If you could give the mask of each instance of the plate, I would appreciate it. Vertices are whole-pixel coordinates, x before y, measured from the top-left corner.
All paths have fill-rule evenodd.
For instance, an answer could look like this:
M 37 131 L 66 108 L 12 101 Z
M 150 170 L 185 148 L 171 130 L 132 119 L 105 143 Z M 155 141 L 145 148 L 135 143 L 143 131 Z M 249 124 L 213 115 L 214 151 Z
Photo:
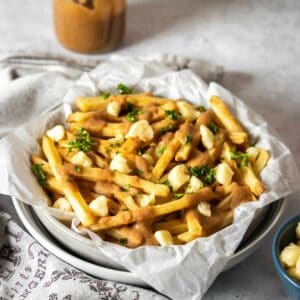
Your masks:
M 66 262 L 85 272 L 98 278 L 144 287 L 148 287 L 146 283 L 128 271 L 119 270 L 116 268 L 103 266 L 99 264 L 92 263 L 85 259 L 80 258 L 72 254 L 56 241 L 47 231 L 35 215 L 31 207 L 18 200 L 13 197 L 13 202 L 18 215 L 25 227 L 36 240 L 48 250 L 56 256 Z M 286 199 L 281 199 L 270 205 L 260 225 L 245 239 L 227 264 L 224 270 L 225 271 L 237 265 L 255 251 L 278 222 L 283 212 L 286 205 Z

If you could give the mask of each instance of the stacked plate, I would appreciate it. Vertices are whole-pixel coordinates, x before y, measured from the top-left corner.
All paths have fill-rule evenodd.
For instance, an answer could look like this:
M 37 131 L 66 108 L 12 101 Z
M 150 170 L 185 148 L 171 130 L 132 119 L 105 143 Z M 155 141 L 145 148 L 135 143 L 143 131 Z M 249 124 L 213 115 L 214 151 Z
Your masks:
M 139 286 L 147 287 L 147 284 L 130 272 L 101 254 L 87 237 L 80 236 L 49 215 L 47 211 L 37 208 L 33 209 L 29 206 L 13 198 L 14 206 L 21 220 L 26 228 L 37 241 L 57 257 L 79 269 L 98 278 Z M 277 223 L 284 210 L 286 202 L 284 198 L 262 209 L 252 223 L 241 244 L 226 266 L 225 271 L 238 264 L 256 250 Z

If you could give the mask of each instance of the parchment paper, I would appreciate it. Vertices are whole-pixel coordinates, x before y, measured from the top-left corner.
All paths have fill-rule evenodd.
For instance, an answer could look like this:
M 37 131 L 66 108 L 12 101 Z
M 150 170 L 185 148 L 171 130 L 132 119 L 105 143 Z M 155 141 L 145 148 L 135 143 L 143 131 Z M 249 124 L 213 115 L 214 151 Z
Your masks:
M 102 91 L 115 92 L 116 85 L 121 82 L 134 87 L 135 91 L 150 91 L 156 95 L 175 99 L 183 98 L 197 105 L 209 106 L 208 101 L 211 95 L 219 95 L 236 115 L 254 139 L 258 138 L 257 146 L 267 149 L 271 154 L 271 159 L 261 175 L 266 191 L 257 202 L 253 202 L 241 205 L 235 211 L 233 224 L 207 238 L 201 238 L 182 246 L 155 247 L 145 246 L 134 249 L 130 249 L 103 241 L 95 234 L 89 233 L 94 240 L 100 251 L 129 270 L 162 293 L 174 299 L 200 299 L 216 277 L 222 270 L 227 262 L 238 246 L 258 208 L 262 207 L 297 190 L 299 183 L 299 173 L 292 155 L 276 134 L 261 117 L 248 108 L 244 103 L 218 84 L 212 82 L 208 85 L 189 69 L 177 72 L 158 62 L 149 62 L 131 59 L 121 60 L 117 59 L 100 65 L 94 70 L 83 75 L 79 81 L 70 89 L 64 99 L 64 105 L 59 107 L 54 111 L 47 113 L 15 131 L 1 141 L 0 146 L 0 185 L 3 192 L 32 205 L 43 205 L 47 197 L 32 174 L 30 168 L 30 155 L 40 151 L 37 141 L 41 138 L 46 129 L 56 124 L 64 122 L 66 114 L 70 113 L 73 107 L 75 97 L 95 95 Z

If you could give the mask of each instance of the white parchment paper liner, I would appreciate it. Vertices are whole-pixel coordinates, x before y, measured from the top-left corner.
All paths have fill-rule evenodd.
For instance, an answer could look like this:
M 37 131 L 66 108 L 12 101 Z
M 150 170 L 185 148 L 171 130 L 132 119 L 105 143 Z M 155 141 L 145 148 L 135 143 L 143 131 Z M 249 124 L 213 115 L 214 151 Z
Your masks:
M 200 238 L 186 245 L 181 246 L 155 247 L 146 246 L 135 249 L 130 249 L 103 241 L 95 234 L 89 233 L 102 253 L 125 267 L 160 292 L 174 299 L 200 299 L 216 277 L 221 271 L 238 246 L 257 210 L 270 203 L 296 191 L 299 184 L 299 173 L 292 155 L 289 150 L 262 118 L 247 107 L 244 103 L 218 84 L 214 83 L 207 84 L 194 73 L 188 70 L 177 72 L 160 63 L 148 62 L 141 60 L 126 59 L 112 61 L 102 64 L 90 73 L 84 74 L 81 78 L 69 91 L 64 99 L 64 105 L 51 112 L 45 114 L 13 132 L 0 142 L 0 178 L 1 192 L 12 196 L 32 205 L 45 205 L 46 196 L 31 172 L 30 165 L 30 155 L 40 151 L 37 141 L 41 138 L 44 132 L 55 124 L 64 123 L 66 115 L 71 112 L 76 96 L 88 96 L 98 94 L 100 90 L 114 92 L 115 86 L 120 82 L 134 87 L 136 91 L 150 91 L 157 95 L 175 99 L 180 98 L 186 99 L 197 105 L 204 105 L 208 107 L 208 100 L 212 94 L 220 96 L 236 115 L 253 138 L 259 138 L 257 146 L 270 150 L 271 158 L 267 166 L 261 174 L 266 190 L 257 202 L 253 202 L 241 205 L 235 211 L 233 224 L 207 238 Z

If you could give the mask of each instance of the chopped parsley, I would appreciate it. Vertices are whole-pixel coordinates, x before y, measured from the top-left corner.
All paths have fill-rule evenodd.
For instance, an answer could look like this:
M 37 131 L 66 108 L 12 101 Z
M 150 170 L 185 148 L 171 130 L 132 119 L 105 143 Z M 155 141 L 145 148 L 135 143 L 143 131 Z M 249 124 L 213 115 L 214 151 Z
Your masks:
M 238 160 L 239 161 L 241 166 L 248 166 L 249 159 L 248 157 L 248 153 L 244 153 L 244 152 L 237 151 L 234 149 L 230 151 L 230 153 L 231 159 L 236 160 Z
M 165 110 L 165 112 L 167 116 L 170 120 L 178 120 L 180 118 L 181 114 L 178 112 L 174 110 Z
M 185 136 L 184 144 L 186 145 L 191 143 L 193 139 L 192 136 L 188 135 Z
M 108 92 L 102 92 L 101 91 L 100 96 L 103 100 L 107 100 L 110 96 L 110 93 Z
M 125 245 L 127 244 L 128 240 L 127 238 L 123 238 L 119 240 L 119 244 L 124 246 Z
M 78 173 L 82 172 L 81 171 L 81 166 L 75 166 L 75 171 Z
M 166 150 L 167 149 L 166 146 L 163 146 L 159 148 L 157 153 L 160 155 L 164 155 L 163 154 Z
M 125 85 L 121 83 L 117 85 L 117 90 L 120 95 L 127 95 L 132 93 L 133 89 L 128 87 Z
M 210 185 L 214 183 L 215 177 L 215 170 L 208 165 L 207 164 L 203 164 L 205 165 L 193 167 L 189 167 L 189 169 L 188 170 L 190 175 L 195 176 L 201 180 L 204 183 L 208 185 Z
M 160 129 L 159 133 L 162 135 L 168 132 L 173 131 L 175 130 L 175 126 L 172 124 L 171 124 L 167 125 L 167 126 Z
M 36 177 L 38 181 L 42 186 L 46 186 L 47 184 L 47 173 L 42 170 L 42 168 L 43 164 L 33 164 L 31 168 L 33 173 Z
M 126 117 L 128 121 L 132 123 L 137 121 L 137 116 L 143 113 L 143 111 L 139 109 L 133 109 L 133 110 L 127 113 Z
M 177 193 L 173 195 L 178 199 L 182 198 L 185 194 L 183 193 Z
M 121 145 L 121 143 L 117 141 L 115 142 L 110 144 L 110 147 L 114 148 L 122 146 Z
M 215 135 L 219 130 L 219 126 L 214 123 L 211 123 L 208 127 Z
M 109 147 L 105 147 L 104 151 L 105 155 L 109 155 L 110 153 L 110 148 Z
M 77 149 L 80 151 L 87 152 L 91 150 L 96 144 L 94 140 L 90 137 L 89 132 L 82 128 L 78 128 L 78 134 L 75 135 L 76 138 L 75 141 L 72 141 L 68 143 L 68 153 L 74 151 L 72 150 Z

